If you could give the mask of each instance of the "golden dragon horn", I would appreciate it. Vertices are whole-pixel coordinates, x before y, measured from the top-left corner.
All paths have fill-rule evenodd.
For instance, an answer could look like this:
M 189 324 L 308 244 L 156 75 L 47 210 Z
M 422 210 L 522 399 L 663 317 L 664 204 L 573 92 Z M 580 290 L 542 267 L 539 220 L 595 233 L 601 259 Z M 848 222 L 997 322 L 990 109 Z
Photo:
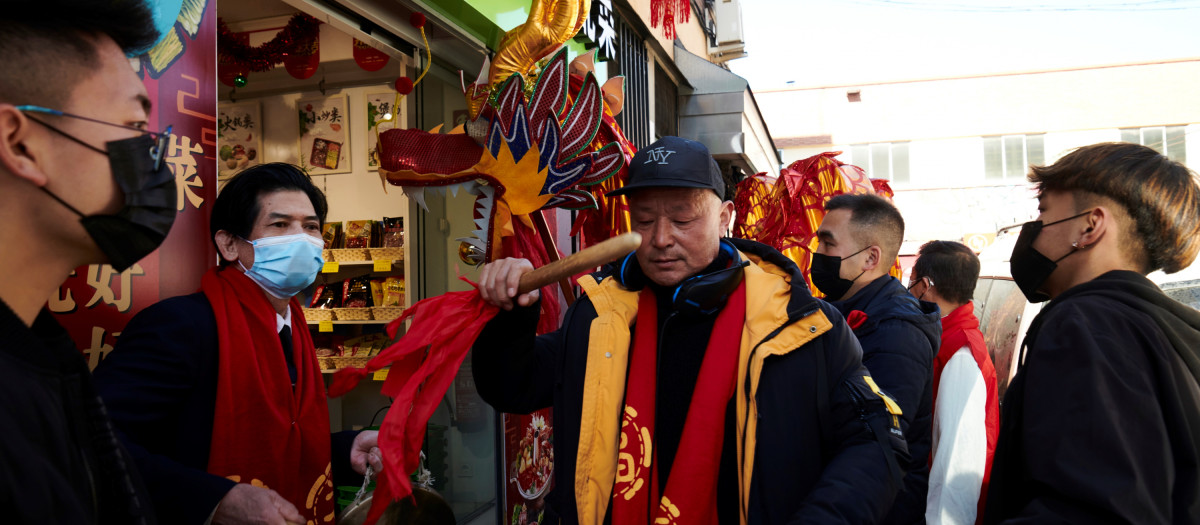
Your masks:
M 577 33 L 582 27 L 588 16 L 590 0 L 534 0 L 526 22 L 507 32 L 493 58 L 489 74 L 489 85 L 496 86 L 514 73 L 520 73 L 527 76 L 531 73 L 537 61 L 549 55 Z

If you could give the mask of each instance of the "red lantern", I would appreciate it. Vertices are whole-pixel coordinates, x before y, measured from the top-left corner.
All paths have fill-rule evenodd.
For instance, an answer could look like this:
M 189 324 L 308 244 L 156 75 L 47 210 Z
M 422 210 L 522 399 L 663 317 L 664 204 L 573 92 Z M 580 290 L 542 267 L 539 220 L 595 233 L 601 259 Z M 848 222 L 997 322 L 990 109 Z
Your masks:
M 426 21 L 425 15 L 419 12 L 413 12 L 410 16 L 410 24 L 417 29 L 421 29 L 425 25 Z
M 353 57 L 356 63 L 363 69 L 370 72 L 378 71 L 386 66 L 390 59 L 388 55 L 364 42 L 354 38 L 353 45 Z
M 318 69 L 320 58 L 319 31 L 314 31 L 303 41 L 297 42 L 296 47 L 284 57 L 283 62 L 289 74 L 297 79 L 303 80 L 312 77 Z

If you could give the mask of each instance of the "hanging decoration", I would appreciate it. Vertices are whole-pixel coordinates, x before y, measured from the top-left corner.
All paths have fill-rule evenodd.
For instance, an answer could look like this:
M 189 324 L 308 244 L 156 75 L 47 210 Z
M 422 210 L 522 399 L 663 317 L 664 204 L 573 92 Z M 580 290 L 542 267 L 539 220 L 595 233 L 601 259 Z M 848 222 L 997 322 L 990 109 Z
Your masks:
M 291 76 L 299 80 L 309 79 L 316 72 L 320 62 L 319 30 L 308 35 L 298 36 L 296 44 L 291 52 L 287 53 L 284 59 L 285 68 Z
M 297 65 L 319 61 L 318 42 L 320 21 L 303 13 L 298 13 L 290 19 L 285 27 L 271 40 L 258 46 L 249 46 L 247 35 L 231 31 L 220 18 L 218 21 L 218 57 L 220 62 L 226 64 L 231 68 L 244 75 L 253 72 L 265 72 L 271 70 L 278 64 L 286 61 L 294 52 L 303 58 L 298 60 Z M 289 66 L 289 72 L 296 75 Z
M 690 11 L 691 9 L 689 0 L 651 0 L 651 27 L 657 27 L 660 20 L 662 24 L 664 37 L 669 40 L 674 40 L 676 32 L 674 27 L 677 20 L 683 23 L 687 23 L 690 18 Z
M 414 82 L 409 76 L 399 76 L 393 84 L 397 93 L 393 107 L 399 109 L 401 99 L 410 93 L 413 89 L 425 76 L 429 71 L 432 61 L 432 56 L 424 28 L 426 21 L 425 15 L 419 12 L 413 12 L 410 16 L 410 24 L 420 31 L 427 56 L 424 69 Z M 394 128 L 395 122 L 399 117 L 399 111 L 394 111 L 389 118 L 380 119 L 379 123 L 392 123 Z M 377 125 L 375 129 L 377 145 L 380 141 L 380 130 Z
M 373 72 L 378 71 L 388 64 L 390 57 L 385 53 L 358 39 L 353 39 L 353 57 L 357 65 L 366 71 Z
M 893 196 L 887 182 L 870 179 L 862 169 L 842 162 L 836 158 L 842 152 L 825 152 L 793 163 L 780 171 L 778 178 L 762 173 L 747 178 L 739 183 L 734 201 L 737 216 L 734 227 L 734 236 L 762 242 L 774 248 L 795 262 L 800 268 L 814 295 L 821 296 L 811 283 L 810 271 L 812 255 L 817 249 L 818 241 L 816 232 L 826 213 L 823 205 L 832 197 L 843 194 L 876 194 L 889 199 Z M 898 262 L 893 265 L 892 275 L 900 278 Z
M 245 85 L 248 71 L 238 64 L 236 64 L 229 60 L 224 55 L 218 54 L 218 78 L 221 83 L 227 86 L 236 87 L 241 87 Z M 249 33 L 232 33 L 230 38 L 235 39 L 243 45 L 248 45 Z M 239 77 L 241 79 L 240 86 L 238 81 Z

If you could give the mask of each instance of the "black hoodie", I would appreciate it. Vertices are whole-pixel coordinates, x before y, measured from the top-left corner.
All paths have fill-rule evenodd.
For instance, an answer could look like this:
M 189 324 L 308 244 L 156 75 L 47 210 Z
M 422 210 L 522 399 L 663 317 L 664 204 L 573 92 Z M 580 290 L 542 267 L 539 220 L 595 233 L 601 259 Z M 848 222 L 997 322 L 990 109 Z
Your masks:
M 1192 524 L 1200 522 L 1200 322 L 1200 313 L 1167 297 L 1152 282 L 1135 272 L 1113 271 L 1068 290 L 1050 302 L 1034 320 L 1024 343 L 1026 361 L 1007 390 L 984 522 Z

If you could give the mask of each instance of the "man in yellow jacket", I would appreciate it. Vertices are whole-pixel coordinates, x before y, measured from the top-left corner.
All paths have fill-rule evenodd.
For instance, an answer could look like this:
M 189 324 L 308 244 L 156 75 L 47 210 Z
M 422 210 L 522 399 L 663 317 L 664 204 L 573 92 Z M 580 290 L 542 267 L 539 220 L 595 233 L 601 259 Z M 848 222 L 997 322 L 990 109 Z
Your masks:
M 533 268 L 525 259 L 504 259 L 482 267 L 480 289 L 483 299 L 502 308 L 477 340 L 473 352 L 474 377 L 481 396 L 499 410 L 518 414 L 553 406 L 556 432 L 553 439 L 554 483 L 546 504 L 549 523 L 874 523 L 885 514 L 901 484 L 897 458 L 908 454 L 898 423 L 899 408 L 879 390 L 862 364 L 860 347 L 837 310 L 810 295 L 796 265 L 770 247 L 750 241 L 724 238 L 733 209 L 718 167 L 703 144 L 667 136 L 637 153 L 630 164 L 630 183 L 608 196 L 628 195 L 633 229 L 643 235 L 643 245 L 611 267 L 578 281 L 585 294 L 567 312 L 561 329 L 537 337 L 538 292 L 516 295 L 519 277 Z

